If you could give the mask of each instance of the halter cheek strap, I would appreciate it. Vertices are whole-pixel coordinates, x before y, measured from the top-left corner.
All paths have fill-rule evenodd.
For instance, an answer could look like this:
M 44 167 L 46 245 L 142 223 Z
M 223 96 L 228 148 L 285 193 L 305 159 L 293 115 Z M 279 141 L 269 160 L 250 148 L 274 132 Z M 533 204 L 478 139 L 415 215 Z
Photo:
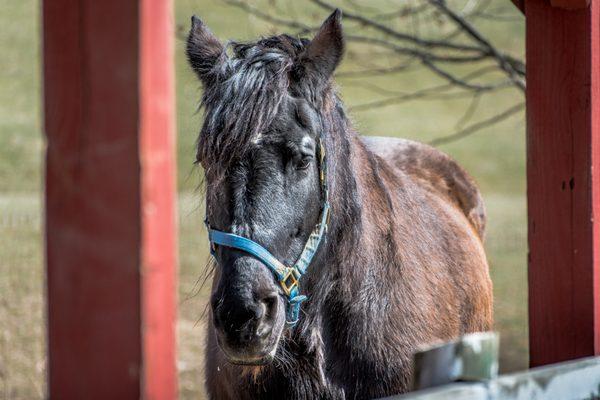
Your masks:
M 273 274 L 280 285 L 287 299 L 286 320 L 286 325 L 292 327 L 298 322 L 301 303 L 308 298 L 299 293 L 299 280 L 306 272 L 311 263 L 326 232 L 329 220 L 330 210 L 328 199 L 328 193 L 325 154 L 325 150 L 320 139 L 319 141 L 319 171 L 323 203 L 319 220 L 309 237 L 297 261 L 290 267 L 286 266 L 261 245 L 245 237 L 212 229 L 205 219 L 209 235 L 211 254 L 215 256 L 215 245 L 219 245 L 240 250 L 252 255 L 264 264 Z

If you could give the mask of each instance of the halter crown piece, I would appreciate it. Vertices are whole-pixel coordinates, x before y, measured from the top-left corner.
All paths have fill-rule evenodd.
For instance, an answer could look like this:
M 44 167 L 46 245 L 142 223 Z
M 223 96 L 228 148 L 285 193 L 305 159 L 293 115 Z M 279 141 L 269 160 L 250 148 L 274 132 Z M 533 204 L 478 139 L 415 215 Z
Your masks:
M 307 296 L 299 294 L 299 280 L 306 272 L 312 261 L 327 230 L 330 212 L 330 205 L 328 201 L 328 193 L 325 149 L 320 137 L 318 150 L 319 150 L 318 163 L 322 199 L 323 203 L 319 219 L 308 239 L 297 261 L 290 267 L 286 266 L 275 257 L 264 247 L 250 239 L 241 236 L 212 229 L 209 223 L 205 220 L 209 235 L 211 255 L 215 256 L 216 244 L 243 251 L 257 258 L 271 271 L 283 290 L 287 299 L 286 318 L 286 325 L 291 328 L 298 322 L 301 302 L 307 300 Z

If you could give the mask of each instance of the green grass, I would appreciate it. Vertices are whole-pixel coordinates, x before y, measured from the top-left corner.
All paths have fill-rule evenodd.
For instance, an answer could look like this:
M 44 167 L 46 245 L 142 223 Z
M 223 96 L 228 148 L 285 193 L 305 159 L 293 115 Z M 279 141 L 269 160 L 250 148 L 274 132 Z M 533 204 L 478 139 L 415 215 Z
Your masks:
M 41 126 L 39 3 L 33 0 L 5 2 L 0 18 L 0 45 L 4 52 L 0 60 L 0 210 L 0 361 L 0 398 L 32 399 L 45 397 L 45 353 L 43 243 L 41 233 L 41 204 L 43 145 Z M 501 366 L 503 370 L 524 369 L 527 365 L 527 332 L 525 158 L 524 122 L 522 114 L 500 124 L 442 148 L 456 158 L 479 182 L 487 204 L 489 223 L 486 245 L 495 287 L 495 310 L 496 328 L 501 334 Z M 179 215 L 179 273 L 178 364 L 181 398 L 202 398 L 204 321 L 201 317 L 207 299 L 207 287 L 199 284 L 207 257 L 206 238 L 202 223 L 203 213 L 202 197 L 198 189 L 200 171 L 193 166 L 195 141 L 201 122 L 197 108 L 201 92 L 196 78 L 186 65 L 182 39 L 176 39 Z M 427 141 L 450 132 L 466 106 L 465 101 L 428 101 L 398 105 L 352 114 L 356 127 L 364 134 L 397 136 Z M 209 0 L 176 0 L 176 24 L 187 32 L 190 14 L 198 14 L 221 39 L 250 39 L 273 32 L 273 27 L 217 1 Z M 523 21 L 504 25 L 484 25 L 483 29 L 514 54 L 523 53 Z M 389 89 L 405 91 L 437 83 L 431 76 L 421 72 L 369 80 Z M 511 89 L 484 100 L 476 119 L 483 118 L 522 100 L 522 95 Z M 338 82 L 344 100 L 350 107 L 379 97 L 357 85 L 353 79 L 347 78 Z M 323 11 L 291 2 L 282 12 L 316 23 L 327 14 Z M 350 53 L 341 67 L 347 70 L 358 69 Z M 351 54 L 371 51 L 351 44 Z
M 0 149 L 0 193 L 30 191 L 39 191 L 41 186 L 42 135 L 40 133 L 40 73 L 41 67 L 39 61 L 40 42 L 38 38 L 39 30 L 39 9 L 38 2 L 29 0 L 4 2 L 0 16 L 1 27 L 0 32 L 0 47 L 3 53 L 0 59 Z

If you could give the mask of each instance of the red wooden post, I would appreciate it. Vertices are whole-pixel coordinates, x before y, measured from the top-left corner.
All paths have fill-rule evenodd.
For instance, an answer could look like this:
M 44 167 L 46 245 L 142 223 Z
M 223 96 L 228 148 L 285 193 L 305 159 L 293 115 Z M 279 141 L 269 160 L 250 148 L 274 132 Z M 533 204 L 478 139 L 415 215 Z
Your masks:
M 46 157 L 46 247 L 48 287 L 49 396 L 56 399 L 172 399 L 176 397 L 175 340 L 175 225 L 173 49 L 172 0 L 80 0 L 45 0 L 43 6 L 45 126 L 48 146 Z
M 578 0 L 582 8 L 571 10 L 554 7 L 546 0 L 525 0 L 527 31 L 527 153 L 529 228 L 529 283 L 530 361 L 532 366 L 546 364 L 600 353 L 600 267 L 600 88 L 599 84 L 600 64 L 600 0 L 592 0 L 590 7 Z

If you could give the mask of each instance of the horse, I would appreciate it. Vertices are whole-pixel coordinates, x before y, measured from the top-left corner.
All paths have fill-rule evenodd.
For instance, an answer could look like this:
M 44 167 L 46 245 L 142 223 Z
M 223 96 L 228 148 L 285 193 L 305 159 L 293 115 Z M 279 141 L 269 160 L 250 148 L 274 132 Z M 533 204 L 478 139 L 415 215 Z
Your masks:
M 206 213 L 214 264 L 207 328 L 205 376 L 208 395 L 214 399 L 366 399 L 406 392 L 411 389 L 413 352 L 424 344 L 449 340 L 469 332 L 490 330 L 492 323 L 492 286 L 483 245 L 486 217 L 483 199 L 473 179 L 452 158 L 427 145 L 403 139 L 359 136 L 348 118 L 332 77 L 344 54 L 344 40 L 339 9 L 326 19 L 311 41 L 283 34 L 250 42 L 221 43 L 201 19 L 193 17 L 186 48 L 188 60 L 203 87 L 204 120 L 198 137 L 196 161 L 204 170 Z

